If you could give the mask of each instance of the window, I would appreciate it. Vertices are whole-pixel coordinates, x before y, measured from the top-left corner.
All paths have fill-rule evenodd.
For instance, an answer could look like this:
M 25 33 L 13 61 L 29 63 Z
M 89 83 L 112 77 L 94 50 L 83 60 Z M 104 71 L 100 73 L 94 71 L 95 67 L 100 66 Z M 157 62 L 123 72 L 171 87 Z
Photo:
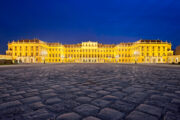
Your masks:
M 142 46 L 142 51 L 144 51 L 144 46 Z

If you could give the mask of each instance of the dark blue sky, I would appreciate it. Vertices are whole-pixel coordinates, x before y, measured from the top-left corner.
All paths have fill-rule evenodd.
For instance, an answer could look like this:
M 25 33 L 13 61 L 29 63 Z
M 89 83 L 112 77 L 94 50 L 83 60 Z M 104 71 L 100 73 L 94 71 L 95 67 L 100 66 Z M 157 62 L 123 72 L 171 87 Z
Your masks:
M 82 41 L 88 41 L 86 40 L 96 41 L 107 44 L 125 42 L 133 42 L 141 38 L 144 39 L 160 39 L 164 41 L 172 42 L 174 48 L 180 44 L 180 0 L 0 0 L 0 53 L 3 53 L 7 47 L 6 45 L 8 41 L 16 40 L 21 39 L 31 39 L 36 37 L 44 41 L 51 42 L 60 42 L 64 44 L 78 43 Z

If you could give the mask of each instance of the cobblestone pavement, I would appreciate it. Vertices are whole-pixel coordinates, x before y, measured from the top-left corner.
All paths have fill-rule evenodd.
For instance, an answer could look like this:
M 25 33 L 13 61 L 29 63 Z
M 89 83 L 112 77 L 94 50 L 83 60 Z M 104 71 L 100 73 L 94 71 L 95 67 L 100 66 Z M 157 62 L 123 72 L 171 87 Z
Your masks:
M 150 65 L 133 65 L 111 64 L 53 64 L 51 65 L 35 65 L 23 67 L 0 67 L 0 119 L 5 120 L 40 120 L 38 119 L 47 120 L 180 120 L 180 67 L 174 67 Z

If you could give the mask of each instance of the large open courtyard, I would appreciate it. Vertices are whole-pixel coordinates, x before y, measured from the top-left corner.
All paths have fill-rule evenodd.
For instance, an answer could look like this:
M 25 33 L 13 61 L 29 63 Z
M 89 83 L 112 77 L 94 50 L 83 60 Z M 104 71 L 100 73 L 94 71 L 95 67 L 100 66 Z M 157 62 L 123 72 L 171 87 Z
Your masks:
M 24 65 L 0 66 L 0 119 L 5 120 L 82 120 L 180 120 L 180 66 L 174 65 L 147 65 L 99 64 L 34 64 L 32 65 Z

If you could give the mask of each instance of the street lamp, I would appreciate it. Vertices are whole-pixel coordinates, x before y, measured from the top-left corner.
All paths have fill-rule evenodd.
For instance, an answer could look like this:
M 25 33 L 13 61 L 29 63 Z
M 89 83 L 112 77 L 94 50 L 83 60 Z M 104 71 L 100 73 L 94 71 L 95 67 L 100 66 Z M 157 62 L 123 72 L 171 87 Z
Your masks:
M 46 50 L 42 50 L 41 53 L 41 54 L 43 57 L 44 65 L 45 63 L 45 56 L 47 55 L 47 51 Z
M 119 55 L 116 55 L 116 62 L 118 62 Z
M 71 55 L 69 58 L 69 62 L 71 63 Z
M 111 61 L 111 57 L 109 55 L 108 59 L 109 58 L 108 62 L 109 62 Z
M 136 64 L 138 59 L 137 58 L 138 54 L 139 56 L 139 51 L 134 51 L 135 60 L 135 64 Z
M 61 55 L 62 61 L 63 63 L 64 61 L 64 55 Z

